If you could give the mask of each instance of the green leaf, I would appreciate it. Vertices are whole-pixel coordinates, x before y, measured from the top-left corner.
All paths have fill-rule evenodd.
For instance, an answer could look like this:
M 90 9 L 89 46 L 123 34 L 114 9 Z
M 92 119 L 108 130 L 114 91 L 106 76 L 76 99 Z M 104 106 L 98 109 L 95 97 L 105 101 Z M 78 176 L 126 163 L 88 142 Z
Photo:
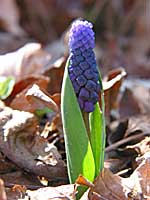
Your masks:
M 95 177 L 97 177 L 102 170 L 104 166 L 105 145 L 105 118 L 104 114 L 105 112 L 104 95 L 102 84 L 102 81 L 100 71 L 99 74 L 99 82 L 101 86 L 101 109 L 98 102 L 96 103 L 94 111 L 89 115 L 90 133 L 90 140 L 92 148 L 94 158 L 95 162 Z M 99 72 L 98 68 L 97 69 Z
M 5 77 L 1 76 L 0 79 L 0 99 L 6 99 L 11 93 L 13 89 L 15 83 L 15 79 L 12 77 Z
M 69 78 L 68 71 L 68 67 L 69 61 L 66 65 L 63 82 L 61 97 L 62 102 L 61 103 L 61 109 L 63 125 L 64 132 L 65 144 L 67 160 L 67 165 L 69 178 L 71 183 L 74 183 L 78 176 L 81 174 L 87 178 L 88 180 L 93 181 L 95 176 L 95 166 L 94 159 L 89 139 L 87 133 L 83 118 L 78 103 L 72 84 Z
M 104 153 L 103 144 L 104 141 L 103 136 L 103 127 L 102 110 L 101 112 L 98 102 L 95 106 L 95 110 L 91 113 L 90 114 L 90 139 L 93 153 L 95 162 L 95 176 L 98 176 L 100 172 L 100 171 L 103 167 L 103 151 Z

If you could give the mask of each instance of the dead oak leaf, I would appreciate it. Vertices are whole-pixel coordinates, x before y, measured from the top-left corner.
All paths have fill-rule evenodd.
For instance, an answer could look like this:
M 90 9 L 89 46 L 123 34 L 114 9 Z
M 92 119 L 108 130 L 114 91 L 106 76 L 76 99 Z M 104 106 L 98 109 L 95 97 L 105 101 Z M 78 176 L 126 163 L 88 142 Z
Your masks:
M 123 178 L 113 173 L 107 169 L 104 169 L 99 176 L 95 179 L 94 183 L 94 187 L 91 187 L 89 191 L 84 194 L 81 199 L 82 200 L 88 199 L 91 200 L 97 199 L 98 200 L 129 200 L 134 199 L 138 200 L 145 199 L 150 199 L 150 153 L 148 152 L 142 156 L 141 161 L 138 166 L 134 171 L 129 178 Z

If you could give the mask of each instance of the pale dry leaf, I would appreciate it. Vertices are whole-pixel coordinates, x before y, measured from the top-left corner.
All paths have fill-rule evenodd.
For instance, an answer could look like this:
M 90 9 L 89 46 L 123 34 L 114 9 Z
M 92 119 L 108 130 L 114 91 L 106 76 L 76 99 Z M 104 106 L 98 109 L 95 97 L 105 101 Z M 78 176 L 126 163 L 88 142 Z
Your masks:
M 65 164 L 62 160 L 61 157 L 56 148 L 53 144 L 48 143 L 48 141 L 40 136 L 37 131 L 37 126 L 35 118 L 33 114 L 26 112 L 16 110 L 12 110 L 11 108 L 6 107 L 0 110 L 0 149 L 3 153 L 6 156 L 20 167 L 27 171 L 40 176 L 44 176 L 48 178 L 48 180 L 53 180 L 53 181 L 58 179 L 58 181 L 66 182 L 66 168 Z
M 72 185 L 64 185 L 56 187 L 47 187 L 39 189 L 35 191 L 31 191 L 27 190 L 27 194 L 30 198 L 30 200 L 44 200 L 42 199 L 47 200 L 73 200 L 77 199 L 75 197 L 76 192 L 75 187 L 72 183 Z
M 50 55 L 41 49 L 41 45 L 38 43 L 29 43 L 27 44 L 18 50 L 14 52 L 3 55 L 0 55 L 0 64 L 1 68 L 0 75 L 5 76 L 11 76 L 15 77 L 17 81 L 18 81 L 24 78 L 29 75 L 33 74 L 40 74 L 43 68 L 47 63 L 50 59 Z

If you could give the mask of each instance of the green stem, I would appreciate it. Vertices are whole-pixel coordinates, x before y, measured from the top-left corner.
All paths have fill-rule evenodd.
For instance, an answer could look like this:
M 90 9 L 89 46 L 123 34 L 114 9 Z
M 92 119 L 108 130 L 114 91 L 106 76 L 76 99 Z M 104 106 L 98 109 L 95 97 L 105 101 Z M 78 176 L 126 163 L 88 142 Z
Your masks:
M 85 125 L 89 139 L 90 141 L 90 130 L 89 117 L 89 113 L 87 113 L 83 111 L 82 110 L 82 114 Z

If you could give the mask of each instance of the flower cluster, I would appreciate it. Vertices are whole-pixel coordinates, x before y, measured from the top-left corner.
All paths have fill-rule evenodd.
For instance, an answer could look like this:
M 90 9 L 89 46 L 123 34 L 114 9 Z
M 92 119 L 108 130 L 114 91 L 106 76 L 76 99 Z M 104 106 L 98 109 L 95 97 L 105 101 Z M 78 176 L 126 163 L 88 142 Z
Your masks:
M 93 32 L 91 23 L 86 21 L 76 20 L 72 25 L 69 36 L 70 59 L 70 64 L 68 69 L 69 73 L 69 76 L 75 91 L 81 109 L 88 113 L 92 112 L 94 110 L 94 106 L 95 104 L 98 100 L 98 94 L 100 90 L 99 77 L 99 75 L 96 66 L 96 62 L 95 55 L 93 51 L 95 44 L 94 32 Z

